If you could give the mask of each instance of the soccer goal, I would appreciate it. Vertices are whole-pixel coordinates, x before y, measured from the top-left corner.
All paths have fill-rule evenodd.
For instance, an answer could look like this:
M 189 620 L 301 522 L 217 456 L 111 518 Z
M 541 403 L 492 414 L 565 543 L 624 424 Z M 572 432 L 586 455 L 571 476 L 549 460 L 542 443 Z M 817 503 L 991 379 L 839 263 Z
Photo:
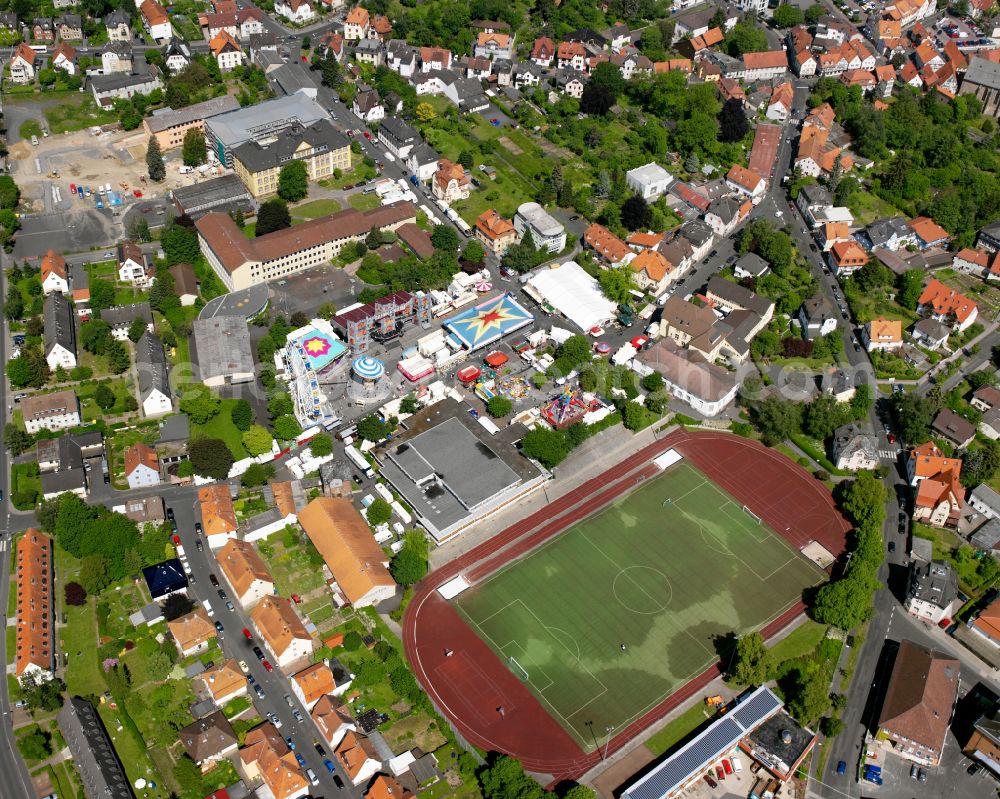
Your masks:
M 760 516 L 759 516 L 749 509 L 747 505 L 742 505 L 742 510 L 754 519 L 758 524 L 762 524 L 762 520 Z
M 509 665 L 512 671 L 520 677 L 524 682 L 528 682 L 530 678 L 527 670 L 522 667 L 513 656 L 509 656 L 507 659 Z

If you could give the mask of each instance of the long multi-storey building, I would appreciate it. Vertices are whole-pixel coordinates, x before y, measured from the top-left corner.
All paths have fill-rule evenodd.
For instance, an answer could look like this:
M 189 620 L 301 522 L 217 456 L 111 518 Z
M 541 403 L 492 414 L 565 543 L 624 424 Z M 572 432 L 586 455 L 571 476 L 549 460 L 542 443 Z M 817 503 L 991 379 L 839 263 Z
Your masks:
M 201 249 L 210 265 L 230 291 L 239 290 L 327 263 L 338 255 L 346 244 L 362 240 L 374 229 L 394 230 L 405 223 L 416 221 L 416 209 L 409 202 L 399 202 L 365 212 L 348 209 L 249 240 L 228 214 L 211 211 L 196 222 Z

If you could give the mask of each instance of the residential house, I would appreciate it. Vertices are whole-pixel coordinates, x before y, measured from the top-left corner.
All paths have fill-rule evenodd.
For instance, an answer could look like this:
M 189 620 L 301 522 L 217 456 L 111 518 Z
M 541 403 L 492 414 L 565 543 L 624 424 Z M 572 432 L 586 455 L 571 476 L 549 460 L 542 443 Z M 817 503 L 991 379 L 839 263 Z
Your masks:
M 402 160 L 406 159 L 414 147 L 422 141 L 419 132 L 409 125 L 396 117 L 390 117 L 385 119 L 380 123 L 377 136 L 379 141 L 394 155 Z
M 838 469 L 851 471 L 872 470 L 876 469 L 879 465 L 878 441 L 876 437 L 856 423 L 852 422 L 836 429 L 831 442 L 833 461 Z
M 433 196 L 449 204 L 468 198 L 471 190 L 471 185 L 463 167 L 445 158 L 441 158 L 438 162 L 438 167 L 432 181 L 432 192 Z
M 102 71 L 105 76 L 119 74 L 128 75 L 132 74 L 134 62 L 132 48 L 127 41 L 116 40 L 108 42 L 101 51 Z
M 198 505 L 200 509 L 204 533 L 210 548 L 214 550 L 223 547 L 229 539 L 235 538 L 238 526 L 228 484 L 223 483 L 204 486 L 198 489 Z
M 375 89 L 370 89 L 362 88 L 356 93 L 353 103 L 352 109 L 355 115 L 367 123 L 379 121 L 385 118 L 385 110 L 378 93 Z
M 818 296 L 805 300 L 799 310 L 797 315 L 804 338 L 811 339 L 827 335 L 837 330 L 838 316 L 835 306 L 825 296 L 819 295 Z
M 180 263 L 170 267 L 168 271 L 174 280 L 175 292 L 179 298 L 182 308 L 194 305 L 199 295 L 199 288 L 198 281 L 192 266 L 186 263 Z
M 417 50 L 408 44 L 405 40 L 393 39 L 388 42 L 385 49 L 386 66 L 404 78 L 411 78 L 417 69 Z
M 601 261 L 613 267 L 621 266 L 633 254 L 629 247 L 605 227 L 597 223 L 592 223 L 584 233 L 584 243 L 595 252 Z
M 767 184 L 762 177 L 752 170 L 738 164 L 733 164 L 726 176 L 726 185 L 734 191 L 744 195 L 757 202 L 767 190 Z
M 560 71 L 553 76 L 552 80 L 555 86 L 561 93 L 576 99 L 581 99 L 585 85 L 585 81 L 577 74 L 570 71 Z M 552 92 L 550 92 L 550 98 L 557 96 Z
M 378 67 L 384 62 L 384 46 L 382 42 L 374 38 L 365 38 L 358 42 L 354 49 L 354 58 L 360 63 L 366 63 Z
M 53 560 L 52 539 L 31 527 L 16 540 L 16 610 L 14 675 L 22 687 L 28 687 L 50 681 L 55 673 L 54 633 L 56 620 L 53 598 Z
M 135 366 L 138 382 L 141 408 L 145 417 L 154 417 L 168 413 L 173 409 L 167 359 L 162 342 L 157 336 L 147 330 L 135 345 Z
M 274 582 L 266 564 L 251 543 L 234 538 L 227 541 L 216 555 L 216 561 L 233 591 L 235 600 L 246 610 L 251 610 L 263 597 L 274 594 Z
M 243 52 L 237 40 L 226 31 L 220 31 L 209 43 L 210 51 L 215 58 L 222 72 L 228 72 L 243 64 L 244 60 Z
M 958 692 L 960 679 L 960 662 L 943 653 L 928 649 L 908 640 L 902 640 L 895 659 L 879 721 L 879 734 L 890 742 L 898 756 L 923 765 L 936 766 L 940 761 Z
M 977 426 L 948 408 L 942 408 L 933 420 L 931 427 L 932 433 L 945 439 L 960 449 L 966 448 L 975 436 Z
M 69 287 L 67 267 L 65 259 L 51 248 L 42 259 L 40 266 L 40 276 L 43 292 L 46 295 L 56 292 L 63 294 L 68 293 Z
M 907 465 L 907 472 L 910 484 L 915 488 L 914 519 L 939 527 L 954 527 L 957 523 L 966 493 L 960 482 L 961 462 L 960 458 L 946 458 L 932 441 L 912 449 Z
M 945 346 L 952 330 L 946 325 L 932 318 L 925 318 L 917 321 L 911 329 L 911 334 L 915 344 L 931 350 L 936 351 Z
M 498 257 L 502 257 L 510 246 L 517 242 L 518 234 L 512 222 L 502 217 L 493 209 L 489 209 L 477 218 L 474 230 L 475 237 L 483 246 L 486 251 L 492 253 Z
M 250 619 L 257 633 L 274 659 L 274 665 L 282 669 L 299 662 L 305 663 L 315 648 L 316 644 L 292 606 L 292 601 L 285 597 L 269 595 L 263 597 L 250 612 Z M 317 502 L 322 498 L 312 501 Z
M 626 174 L 626 183 L 632 190 L 646 200 L 651 201 L 656 199 L 663 195 L 673 180 L 673 176 L 665 169 L 654 162 L 629 170 Z
M 52 293 L 46 297 L 43 306 L 45 357 L 50 369 L 54 371 L 61 366 L 68 371 L 77 365 L 76 345 L 75 316 L 68 300 L 61 293 Z
M 347 499 L 331 497 L 318 497 L 299 513 L 298 520 L 329 568 L 340 591 L 346 600 L 356 607 L 375 605 L 395 595 L 395 584 L 386 566 L 387 558 L 372 536 L 368 525 Z
M 535 39 L 531 50 L 530 57 L 531 61 L 538 66 L 544 68 L 550 67 L 556 54 L 556 46 L 552 39 L 544 36 Z
M 208 647 L 210 641 L 216 638 L 217 632 L 215 627 L 204 608 L 199 607 L 187 614 L 167 623 L 168 628 L 183 658 L 205 651 Z
M 764 259 L 754 253 L 748 252 L 739 258 L 733 264 L 733 272 L 736 277 L 742 279 L 757 279 L 762 277 L 770 271 L 770 266 Z
M 165 519 L 165 508 L 163 498 L 159 496 L 126 498 L 124 505 L 124 515 L 131 520 L 141 525 L 147 522 L 159 526 Z
M 770 81 L 782 76 L 788 71 L 788 60 L 785 50 L 780 50 L 744 53 L 742 57 L 744 74 L 742 76 L 747 83 L 760 80 Z
M 63 41 L 79 41 L 83 39 L 83 28 L 81 15 L 75 14 L 65 14 L 54 19 L 54 25 L 58 38 Z
M 30 434 L 34 434 L 43 429 L 54 431 L 80 426 L 81 420 L 77 396 L 71 388 L 46 394 L 35 394 L 22 400 L 20 406 L 25 429 Z
M 994 256 L 991 260 L 991 255 L 983 250 L 968 248 L 963 248 L 953 255 L 952 267 L 957 271 L 983 278 L 987 278 L 990 273 L 990 262 L 999 260 Z
M 178 736 L 192 760 L 204 771 L 212 769 L 218 762 L 226 760 L 238 750 L 238 739 L 232 727 L 221 710 L 195 721 L 178 731 Z
M 869 353 L 877 350 L 884 351 L 899 349 L 903 345 L 902 324 L 900 320 L 877 318 L 866 323 L 862 330 L 862 339 Z
M 364 735 L 355 731 L 348 731 L 333 751 L 334 758 L 355 786 L 366 783 L 381 767 L 382 762 L 372 742 Z
M 271 723 L 267 722 L 252 729 L 246 734 L 245 744 L 240 750 L 240 760 L 245 778 L 252 783 L 262 781 L 268 792 L 276 799 L 298 799 L 309 794 L 310 786 L 288 745 Z
M 895 217 L 877 220 L 869 224 L 864 230 L 862 237 L 866 239 L 869 249 L 884 248 L 895 252 L 900 248 L 912 245 L 916 247 L 917 241 L 916 235 L 904 217 Z
M 33 41 L 41 43 L 53 43 L 55 40 L 55 30 L 52 18 L 34 18 L 31 28 L 31 37 Z
M 77 54 L 76 49 L 62 41 L 54 50 L 52 55 L 51 62 L 52 67 L 72 75 L 77 75 Z
M 427 142 L 419 141 L 410 151 L 407 161 L 407 166 L 409 170 L 421 183 L 425 183 L 432 178 L 437 169 L 437 163 L 440 156 Z
M 132 38 L 131 20 L 131 16 L 125 8 L 121 8 L 113 11 L 105 17 L 104 21 L 109 41 L 113 42 L 117 41 L 130 42 Z
M 816 57 L 807 49 L 795 50 L 791 58 L 792 69 L 799 78 L 813 77 L 816 73 L 818 68 L 818 63 Z
M 980 411 L 985 412 L 996 408 L 1000 408 L 1000 390 L 992 386 L 984 386 L 973 393 L 970 403 L 973 407 Z
M 311 716 L 324 741 L 331 747 L 336 747 L 348 732 L 354 732 L 357 728 L 348 706 L 334 696 L 327 695 L 320 698 L 312 708 Z
M 334 693 L 335 686 L 333 674 L 330 668 L 323 661 L 311 665 L 295 674 L 290 679 L 292 691 L 309 712 L 324 696 Z
M 147 331 L 153 331 L 153 321 L 152 312 L 148 302 L 141 302 L 102 310 L 99 317 L 111 327 L 112 336 L 117 340 L 123 342 L 127 340 L 129 331 L 135 319 L 141 319 L 146 322 Z
M 373 38 L 381 42 L 389 41 L 393 31 L 392 23 L 386 15 L 375 15 L 371 20 L 368 33 L 369 37 Z
M 942 246 L 946 245 L 950 237 L 948 233 L 943 228 L 928 217 L 919 217 L 909 221 L 909 226 L 916 236 L 918 245 L 921 249 L 925 249 L 936 246 Z
M 864 267 L 868 260 L 868 255 L 862 247 L 853 239 L 845 241 L 837 241 L 832 245 L 827 253 L 827 259 L 832 269 L 837 276 L 850 275 Z
M 567 69 L 581 72 L 586 70 L 588 54 L 583 44 L 579 42 L 574 42 L 564 41 L 559 44 L 556 53 L 556 60 L 558 69 L 563 70 Z
M 216 666 L 210 668 L 198 675 L 198 679 L 211 696 L 213 702 L 220 708 L 236 697 L 246 695 L 248 691 L 247 679 L 235 658 L 231 658 Z
M 249 41 L 251 36 L 259 35 L 264 33 L 263 20 L 264 16 L 262 11 L 254 5 L 247 5 L 237 10 L 237 22 L 239 26 L 239 31 L 237 37 L 242 41 Z
M 823 224 L 816 229 L 815 236 L 819 244 L 822 251 L 828 253 L 835 245 L 840 244 L 845 245 L 852 240 L 848 223 L 838 221 L 836 222 L 827 222 Z
M 967 624 L 968 628 L 983 639 L 994 648 L 1000 647 L 1000 598 L 996 598 L 977 613 Z
M 368 38 L 371 23 L 369 12 L 361 6 L 355 6 L 348 13 L 345 19 L 343 36 L 346 41 L 357 41 Z
M 491 32 L 482 31 L 477 36 L 474 46 L 474 56 L 487 58 L 491 60 L 502 59 L 512 60 L 514 53 L 516 35 L 513 33 Z
M 438 47 L 421 47 L 419 53 L 422 72 L 450 70 L 452 63 L 452 54 L 449 50 Z
M 620 21 L 603 32 L 604 37 L 608 42 L 611 49 L 616 52 L 621 50 L 630 45 L 632 40 L 631 33 L 627 25 Z
M 727 237 L 746 219 L 752 209 L 752 200 L 741 201 L 733 197 L 723 197 L 711 202 L 705 213 L 704 220 L 718 238 Z
M 655 296 L 659 296 L 678 275 L 677 271 L 658 250 L 650 249 L 641 252 L 629 261 L 629 267 L 633 272 L 637 286 L 643 291 L 647 291 Z
M 169 17 L 163 6 L 156 0 L 144 0 L 139 7 L 139 12 L 144 27 L 151 38 L 158 42 L 169 41 L 172 37 L 172 29 Z
M 89 433 L 63 436 L 58 439 L 39 441 L 36 447 L 36 457 L 41 473 L 41 484 L 43 499 L 49 499 L 62 493 L 69 492 L 85 499 L 88 488 L 88 477 L 91 473 L 85 461 L 100 458 L 104 453 L 103 438 L 99 430 Z M 93 472 L 95 478 L 100 469 L 100 461 L 97 461 L 97 468 Z
M 784 82 L 773 88 L 765 116 L 769 119 L 779 122 L 785 122 L 791 114 L 794 91 L 791 82 Z
M 158 458 L 155 450 L 140 441 L 124 449 L 124 456 L 125 476 L 130 489 L 135 489 L 159 485 L 161 481 Z
M 24 85 L 34 81 L 36 73 L 35 65 L 38 55 L 28 44 L 21 42 L 14 50 L 9 63 L 10 79 L 13 84 Z
M 134 287 L 142 289 L 148 288 L 155 279 L 155 271 L 152 258 L 144 252 L 138 244 L 127 239 L 120 242 L 117 246 L 118 274 L 120 282 L 131 282 Z
M 390 776 L 385 774 L 378 774 L 369 785 L 365 795 L 365 799 L 414 799 L 414 794 L 408 789 L 402 786 L 397 780 Z
M 957 603 L 958 593 L 957 574 L 949 562 L 933 560 L 929 562 L 914 560 L 910 566 L 907 593 L 903 607 L 910 613 L 931 624 L 936 624 L 946 618 L 950 618 L 959 605 Z
M 960 332 L 966 329 L 974 323 L 978 315 L 978 309 L 975 302 L 936 279 L 932 278 L 925 287 L 918 300 L 917 312 L 922 315 L 931 317 L 943 323 L 950 324 L 955 332 Z
M 313 19 L 315 15 L 313 4 L 308 0 L 276 0 L 274 7 L 275 13 L 293 22 L 302 23 L 307 22 Z

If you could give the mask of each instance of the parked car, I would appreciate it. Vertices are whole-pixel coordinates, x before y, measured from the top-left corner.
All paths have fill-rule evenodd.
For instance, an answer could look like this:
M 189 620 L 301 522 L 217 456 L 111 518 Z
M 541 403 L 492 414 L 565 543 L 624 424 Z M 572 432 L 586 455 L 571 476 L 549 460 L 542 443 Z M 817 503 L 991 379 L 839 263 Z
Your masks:
M 283 725 L 279 717 L 275 713 L 271 712 L 267 714 L 268 719 L 270 720 L 274 727 L 280 729 Z
M 847 765 L 845 761 L 842 760 L 838 762 L 836 772 L 838 775 L 842 775 L 846 773 L 846 767 Z
M 270 673 L 273 672 L 273 667 L 268 660 L 264 659 L 261 661 L 265 670 Z
M 301 768 L 306 768 L 306 762 L 303 756 L 298 752 L 294 753 L 296 759 L 298 763 Z
M 199 552 L 203 551 L 203 545 L 201 541 L 202 540 L 197 540 L 196 543 L 196 548 Z
M 296 745 L 294 741 L 291 736 L 286 736 L 286 743 L 290 750 L 294 751 L 296 749 Z
M 327 752 L 321 744 L 314 742 L 314 747 L 319 755 L 324 758 L 327 757 Z
M 259 683 L 254 683 L 254 690 L 259 698 L 264 698 L 266 695 Z
M 252 651 L 260 662 L 264 660 L 264 654 L 259 646 L 254 646 Z
M 224 632 L 224 628 L 221 622 L 219 621 L 215 621 L 214 625 L 217 631 L 217 632 L 221 633 Z
M 226 606 L 229 611 L 234 612 L 235 608 L 233 603 L 231 602 L 233 601 L 226 601 Z
M 240 660 L 239 665 L 241 669 L 245 674 L 249 674 L 249 666 L 245 660 Z
M 926 771 L 922 768 L 918 769 L 917 778 L 919 782 L 927 782 L 927 776 Z
M 223 589 L 219 588 L 217 591 L 217 593 L 220 599 L 224 602 L 228 599 L 228 597 L 226 593 Z
M 219 586 L 219 582 L 217 577 L 214 573 L 210 573 L 209 577 L 210 581 L 213 586 L 217 587 Z
M 717 787 L 717 783 L 709 774 L 705 774 L 704 779 L 708 784 L 713 789 Z
M 335 774 L 335 768 L 333 763 L 329 758 L 325 758 L 323 762 L 329 773 Z
M 293 708 L 292 714 L 295 719 L 298 723 L 302 723 L 304 720 L 303 716 L 301 712 L 298 708 Z
M 243 636 L 244 636 L 247 641 L 252 641 L 252 635 L 248 628 L 243 628 L 242 631 Z

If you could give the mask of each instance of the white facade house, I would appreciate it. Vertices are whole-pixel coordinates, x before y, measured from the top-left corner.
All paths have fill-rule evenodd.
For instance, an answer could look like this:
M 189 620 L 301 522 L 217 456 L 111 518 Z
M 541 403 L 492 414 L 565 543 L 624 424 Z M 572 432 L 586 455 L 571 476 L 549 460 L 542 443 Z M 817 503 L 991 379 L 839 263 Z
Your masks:
M 134 489 L 159 485 L 161 481 L 160 477 L 158 457 L 153 449 L 140 442 L 129 447 L 124 451 L 125 471 L 126 479 L 130 488 Z
M 530 228 L 536 249 L 544 249 L 551 253 L 561 252 L 566 247 L 566 237 L 565 228 L 536 202 L 526 202 L 519 207 L 513 221 L 519 236 L 523 238 L 525 232 Z
M 626 184 L 644 199 L 649 200 L 657 198 L 666 192 L 667 188 L 673 182 L 673 176 L 666 170 L 654 162 L 629 170 L 626 174 Z
M 309 21 L 313 19 L 315 15 L 312 5 L 306 0 L 277 0 L 274 5 L 275 13 L 291 21 L 300 23 Z
M 68 389 L 48 394 L 39 394 L 26 398 L 21 403 L 22 416 L 26 431 L 30 434 L 35 434 L 44 429 L 55 431 L 80 426 L 81 420 L 77 398 L 72 390 Z

